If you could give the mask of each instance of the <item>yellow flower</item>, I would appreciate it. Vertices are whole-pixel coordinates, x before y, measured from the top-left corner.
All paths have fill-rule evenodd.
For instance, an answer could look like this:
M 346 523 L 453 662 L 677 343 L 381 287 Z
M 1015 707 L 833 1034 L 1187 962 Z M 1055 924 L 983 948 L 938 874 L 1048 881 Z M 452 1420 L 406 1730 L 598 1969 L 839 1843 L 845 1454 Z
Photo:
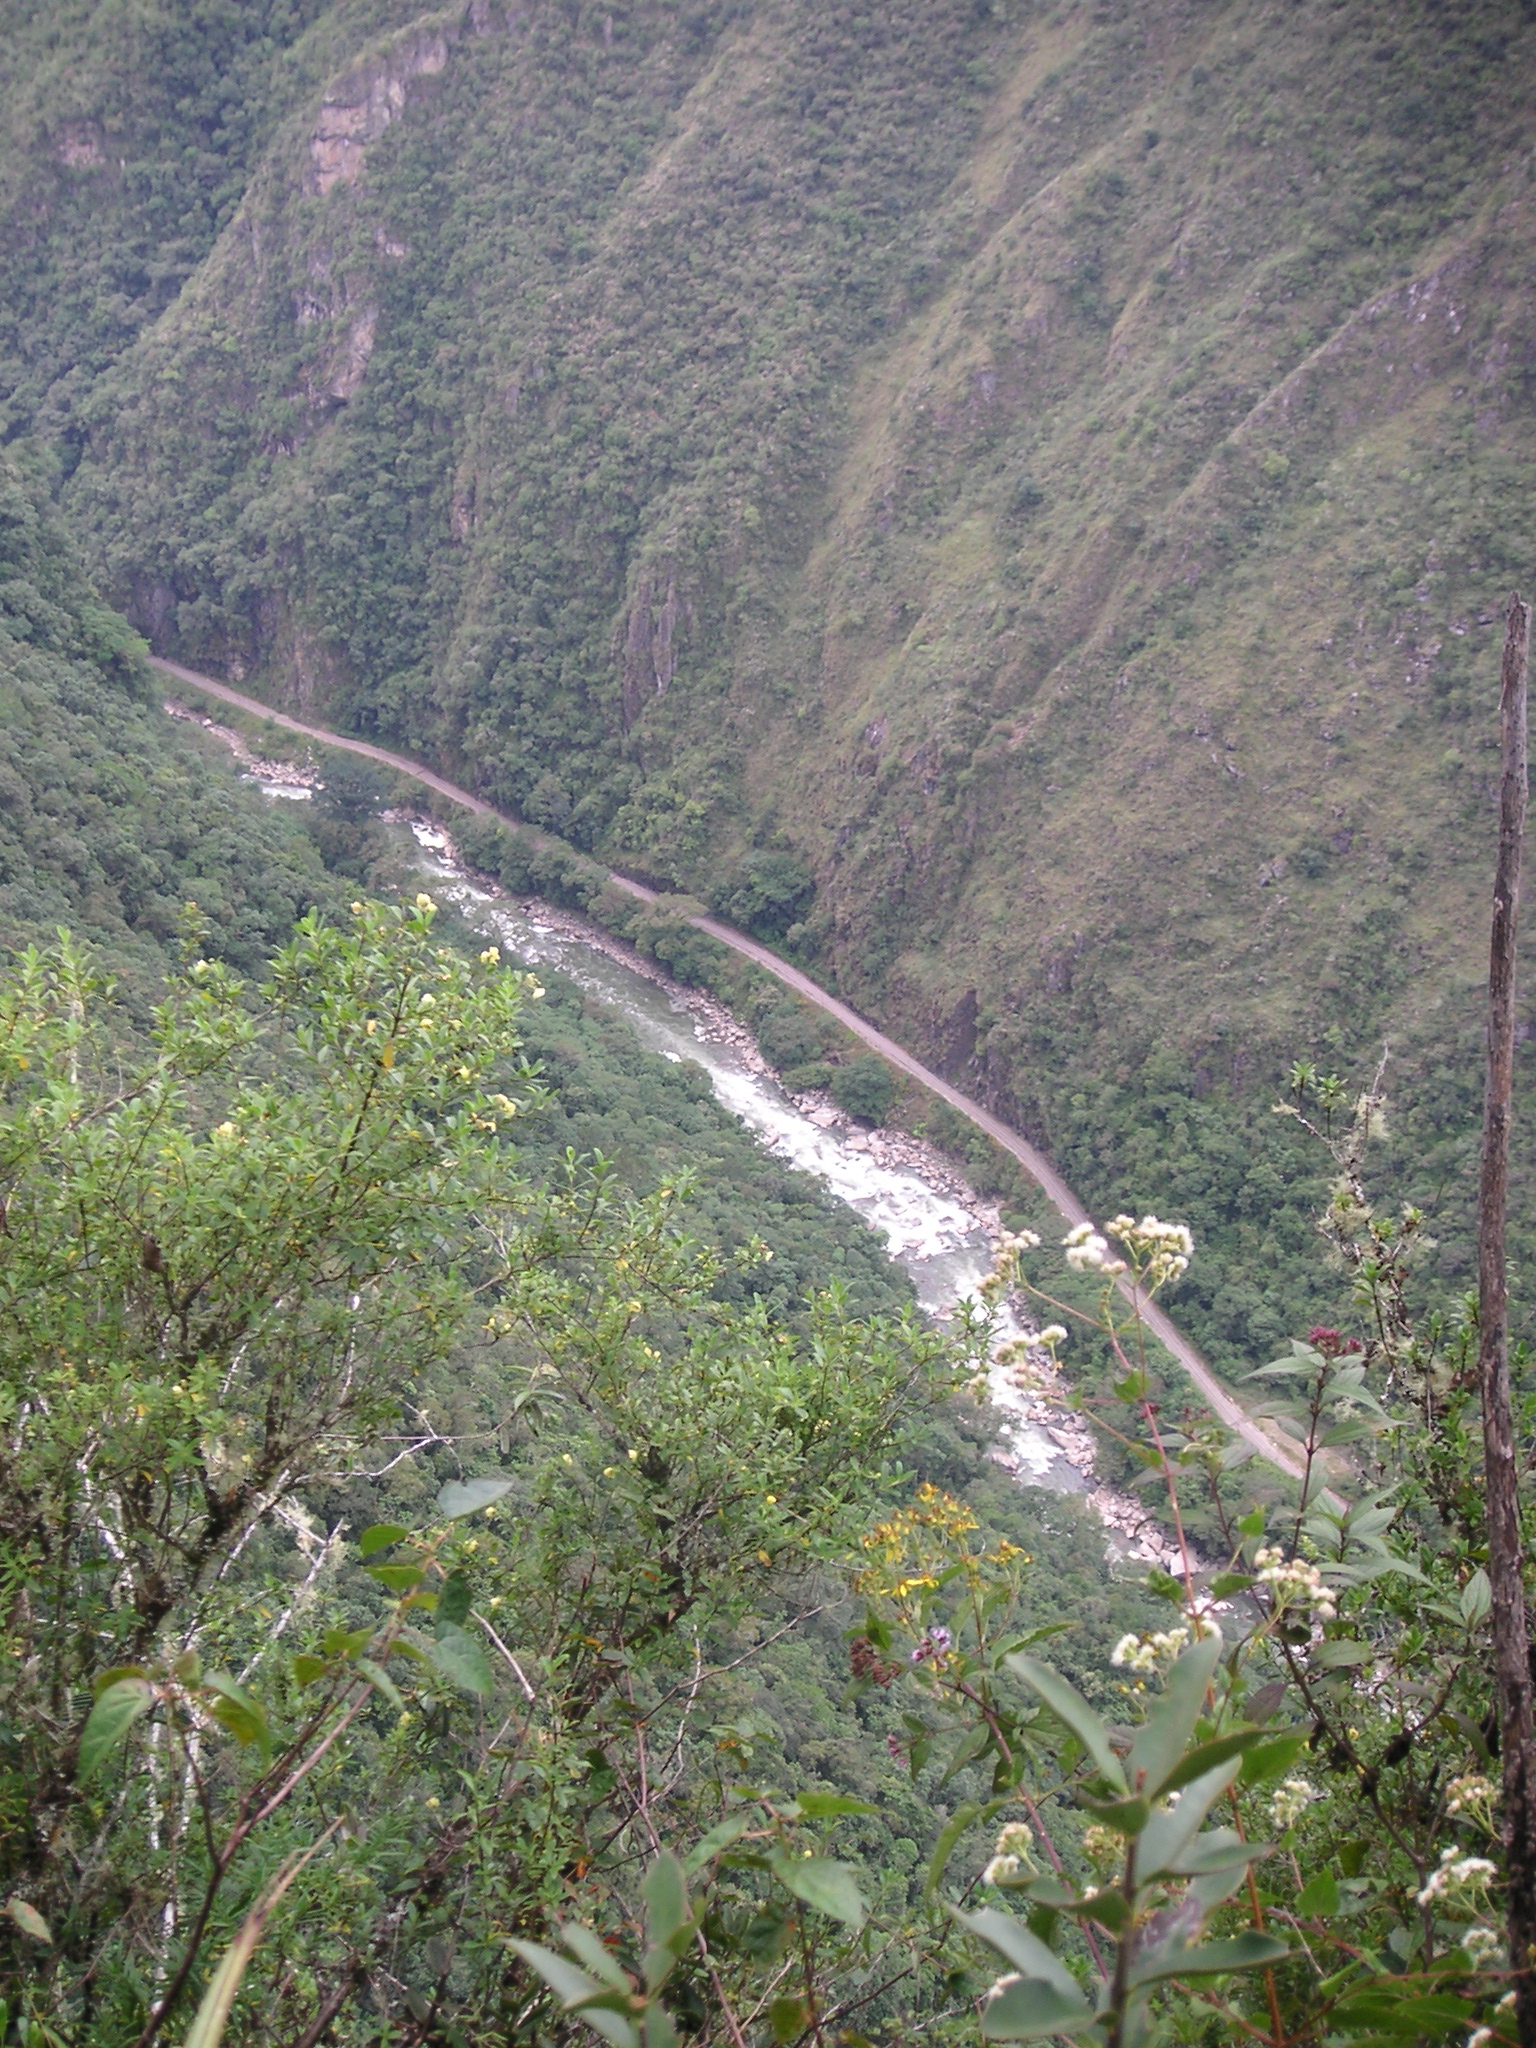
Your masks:
M 482 951 L 479 956 L 480 964 L 489 967 L 496 967 L 500 961 L 499 947 L 491 946 Z

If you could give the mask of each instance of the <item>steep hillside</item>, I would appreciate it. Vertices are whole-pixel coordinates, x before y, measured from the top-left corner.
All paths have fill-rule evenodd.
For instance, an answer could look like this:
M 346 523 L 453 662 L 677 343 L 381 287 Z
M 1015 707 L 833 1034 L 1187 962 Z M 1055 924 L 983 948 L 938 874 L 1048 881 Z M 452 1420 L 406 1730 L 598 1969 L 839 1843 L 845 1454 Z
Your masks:
M 1498 603 L 1531 563 L 1532 21 L 1514 0 L 1156 0 L 1052 5 L 781 0 L 453 6 L 425 16 L 357 0 L 277 15 L 248 46 L 197 13 L 206 95 L 255 109 L 224 149 L 218 204 L 170 146 L 177 102 L 143 127 L 144 161 L 198 200 L 202 258 L 156 320 L 69 340 L 68 397 L 11 404 L 72 466 L 64 500 L 108 594 L 158 646 L 422 750 L 581 844 L 758 916 L 829 981 L 1045 1140 L 1096 1202 L 1178 1203 L 1222 1254 L 1186 1304 L 1203 1339 L 1234 1360 L 1280 1336 L 1309 1299 L 1299 1169 L 1267 1115 L 1282 1062 L 1303 1049 L 1346 1066 L 1389 1033 L 1416 1188 L 1432 1159 L 1447 1270 L 1464 1269 L 1463 1177 L 1476 1107 L 1474 986 L 1483 940 Z M 32 198 L 11 220 L 40 276 L 76 247 L 101 299 L 95 247 L 131 200 L 104 140 L 139 102 L 93 8 L 48 17 L 55 55 L 4 175 Z M 12 289 L 17 360 L 40 362 L 41 298 Z
M 271 814 L 258 794 L 202 760 L 159 709 L 140 639 L 92 596 L 43 497 L 9 459 L 0 457 L 0 960 L 29 943 L 48 944 L 62 924 L 93 944 L 140 1022 L 176 948 L 183 907 L 195 900 L 209 921 L 206 949 L 247 973 L 258 971 L 301 913 L 336 896 L 311 839 L 291 817 Z

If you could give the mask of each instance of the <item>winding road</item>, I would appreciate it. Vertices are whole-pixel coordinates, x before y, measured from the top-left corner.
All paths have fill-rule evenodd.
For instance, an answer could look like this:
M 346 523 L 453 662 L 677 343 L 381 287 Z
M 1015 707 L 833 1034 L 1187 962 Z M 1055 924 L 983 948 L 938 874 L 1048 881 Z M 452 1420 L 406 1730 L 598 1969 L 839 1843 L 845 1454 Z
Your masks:
M 761 943 L 706 914 L 689 920 L 697 928 L 757 964 L 804 999 L 831 1016 L 879 1056 L 961 1114 L 1021 1164 L 1070 1227 L 1093 1219 L 1050 1163 L 1036 1148 L 991 1112 L 962 1093 L 847 1006 Z M 536 830 L 403 755 L 289 716 L 215 679 L 158 657 L 150 657 L 151 666 L 161 673 L 252 715 L 329 747 L 362 756 L 413 779 L 460 806 L 545 839 Z M 1138 1309 L 1146 1329 L 1176 1361 L 1217 1418 L 1264 1460 L 1294 1480 L 1303 1478 L 1303 1464 L 1295 1454 L 1242 1408 L 1158 1304 L 1139 1297 L 1122 1279 L 1121 1290 Z M 615 871 L 609 871 L 613 884 L 643 901 L 657 901 L 658 891 Z

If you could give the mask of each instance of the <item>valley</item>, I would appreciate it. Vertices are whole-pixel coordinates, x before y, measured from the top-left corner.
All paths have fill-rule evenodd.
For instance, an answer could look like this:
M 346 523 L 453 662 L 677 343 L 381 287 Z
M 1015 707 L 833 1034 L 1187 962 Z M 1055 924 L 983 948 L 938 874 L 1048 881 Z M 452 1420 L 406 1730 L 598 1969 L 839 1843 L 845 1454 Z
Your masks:
M 1536 0 L 6 0 L 0 44 L 0 2048 L 940 2048 L 1068 2039 L 1099 2048 L 1536 2048 L 1536 1318 L 1536 1019 L 1519 953 L 1536 437 Z
M 991 1112 L 972 1101 L 799 970 L 756 940 L 711 916 L 685 913 L 687 922 L 779 979 L 799 996 L 831 1016 L 864 1045 L 958 1112 L 1021 1164 L 1068 1228 L 1092 1221 L 1086 1209 L 1038 1151 Z M 277 711 L 222 682 L 153 656 L 149 664 L 167 678 L 322 745 L 364 757 L 421 784 L 452 803 L 482 817 L 497 817 L 494 807 L 403 756 L 369 742 L 352 739 Z M 1213 1374 L 1157 1301 L 1138 1299 L 1133 1288 L 1121 1282 L 1128 1301 L 1134 1303 L 1148 1331 L 1186 1375 L 1214 1416 L 1285 1476 L 1299 1480 L 1303 1467 L 1282 1437 L 1255 1424 Z M 653 904 L 657 890 L 610 870 L 607 879 L 623 892 Z M 503 818 L 512 828 L 522 830 L 521 820 Z M 535 831 L 534 840 L 549 840 Z

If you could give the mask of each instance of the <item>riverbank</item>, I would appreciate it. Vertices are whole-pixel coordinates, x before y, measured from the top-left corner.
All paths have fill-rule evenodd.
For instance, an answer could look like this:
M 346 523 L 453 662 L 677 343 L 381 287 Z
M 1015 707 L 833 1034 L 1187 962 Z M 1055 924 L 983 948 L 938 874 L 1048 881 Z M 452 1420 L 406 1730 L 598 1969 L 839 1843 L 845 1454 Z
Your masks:
M 657 990 L 673 1013 L 688 1019 L 698 1046 L 726 1056 L 765 1093 L 781 1098 L 806 1125 L 870 1171 L 919 1184 L 931 1197 L 935 1216 L 953 1232 L 957 1218 L 975 1242 L 969 1278 L 973 1284 L 988 1268 L 1002 1225 L 996 1204 L 980 1195 L 937 1148 L 905 1131 L 861 1126 L 821 1092 L 785 1092 L 751 1032 L 712 996 L 674 980 L 653 960 L 597 922 L 539 898 L 511 892 L 467 862 L 450 834 L 438 822 L 396 810 L 389 821 L 408 826 L 439 877 L 455 879 L 487 906 L 514 910 L 536 934 L 583 948 Z M 1043 1346 L 1032 1345 L 1023 1364 L 1008 1362 L 1014 1345 L 1037 1334 L 1023 1301 L 1010 1303 L 985 1391 L 998 1420 L 993 1460 L 1019 1482 L 1081 1493 L 1105 1529 L 1112 1560 L 1180 1569 L 1178 1549 L 1140 1503 L 1101 1482 L 1096 1470 L 1096 1447 L 1090 1424 L 1073 1408 L 1066 1378 Z M 942 1318 L 969 1287 L 950 1261 L 935 1255 L 932 1232 L 918 1228 L 903 1238 L 900 1222 L 888 1236 L 890 1255 L 911 1271 L 929 1310 Z M 942 1303 L 924 1282 L 962 1279 L 961 1286 Z M 728 1105 L 741 1113 L 743 1101 L 720 1089 L 718 1068 L 710 1075 Z M 474 924 L 473 904 L 460 897 L 455 907 Z M 771 1123 L 756 1122 L 762 1141 L 774 1144 Z
M 1088 1211 L 1039 1150 L 982 1105 L 969 1098 L 804 973 L 760 943 L 709 915 L 687 912 L 682 921 L 757 966 L 836 1021 L 873 1052 L 974 1125 L 1023 1167 L 1070 1228 L 1092 1222 Z M 405 756 L 288 716 L 218 681 L 153 655 L 149 663 L 158 671 L 283 730 L 371 760 L 413 780 L 478 817 L 494 821 L 531 846 L 606 877 L 606 885 L 647 905 L 659 902 L 660 891 L 597 863 L 497 810 L 495 806 Z M 1267 1463 L 1292 1480 L 1304 1479 L 1304 1465 L 1278 1429 L 1249 1415 L 1156 1301 L 1141 1300 L 1123 1278 L 1117 1283 L 1152 1338 L 1188 1378 L 1215 1417 Z

